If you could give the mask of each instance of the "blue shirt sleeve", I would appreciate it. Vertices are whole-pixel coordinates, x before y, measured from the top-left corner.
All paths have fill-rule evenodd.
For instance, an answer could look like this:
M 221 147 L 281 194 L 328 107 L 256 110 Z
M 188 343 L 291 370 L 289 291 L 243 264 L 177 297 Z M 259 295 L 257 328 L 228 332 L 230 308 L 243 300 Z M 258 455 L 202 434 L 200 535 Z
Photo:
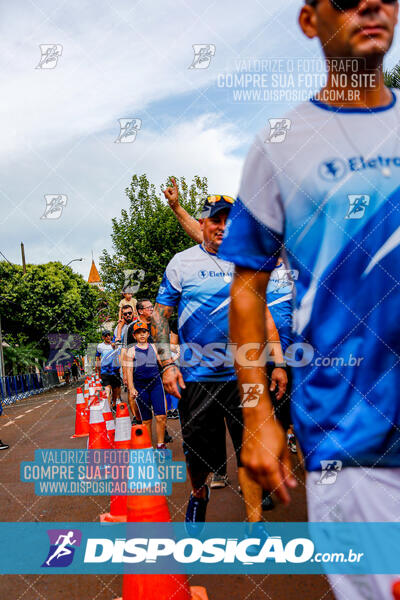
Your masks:
M 179 268 L 179 262 L 176 256 L 170 261 L 167 267 L 157 294 L 156 303 L 168 306 L 177 306 L 181 297 L 182 289 Z

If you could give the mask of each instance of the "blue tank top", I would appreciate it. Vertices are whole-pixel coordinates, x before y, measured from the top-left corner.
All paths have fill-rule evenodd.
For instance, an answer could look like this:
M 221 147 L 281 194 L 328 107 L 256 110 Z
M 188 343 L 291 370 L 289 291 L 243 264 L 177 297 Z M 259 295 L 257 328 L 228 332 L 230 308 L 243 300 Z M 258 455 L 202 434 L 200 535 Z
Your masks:
M 146 350 L 135 345 L 134 371 L 134 381 L 152 380 L 159 376 L 159 372 L 156 354 L 152 346 L 149 344 Z

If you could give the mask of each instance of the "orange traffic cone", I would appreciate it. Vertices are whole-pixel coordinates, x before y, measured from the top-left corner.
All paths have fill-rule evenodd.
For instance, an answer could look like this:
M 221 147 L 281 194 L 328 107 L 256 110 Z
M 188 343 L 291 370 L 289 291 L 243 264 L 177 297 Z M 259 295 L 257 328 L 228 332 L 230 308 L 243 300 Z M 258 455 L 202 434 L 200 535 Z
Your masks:
M 114 418 L 109 405 L 108 396 L 106 391 L 100 391 L 100 398 L 102 406 L 103 413 L 103 417 L 106 424 L 107 433 L 111 443 L 114 447 L 115 425 Z
M 123 600 L 167 600 L 171 598 L 175 600 L 207 600 L 207 595 L 204 588 L 195 588 L 190 591 L 186 575 L 180 574 L 169 575 L 165 574 L 149 575 L 137 575 L 125 574 L 123 580 Z M 129 495 L 127 503 L 128 513 L 128 522 L 171 522 L 170 516 L 166 498 L 162 496 Z M 137 449 L 152 448 L 148 432 L 145 426 L 139 425 L 132 428 L 131 449 Z
M 394 581 L 392 588 L 392 592 L 394 600 L 400 600 L 400 580 L 399 580 L 395 582 Z
M 130 448 L 131 438 L 131 421 L 128 408 L 125 403 L 120 402 L 117 407 L 115 426 L 115 436 L 114 445 L 116 449 L 126 450 Z M 101 522 L 127 522 L 127 496 L 115 495 L 111 496 L 110 507 L 110 512 L 101 514 L 100 519 Z
M 86 404 L 83 393 L 81 388 L 77 388 L 76 408 L 75 429 L 75 433 L 70 438 L 85 437 L 89 435 L 89 424 L 88 415 L 86 409 Z
M 112 446 L 108 436 L 105 422 L 103 416 L 102 406 L 97 402 L 90 406 L 89 430 L 88 449 L 110 449 Z
M 88 408 L 90 408 L 97 398 L 96 392 L 96 388 L 94 384 L 90 384 L 89 387 L 89 395 Z

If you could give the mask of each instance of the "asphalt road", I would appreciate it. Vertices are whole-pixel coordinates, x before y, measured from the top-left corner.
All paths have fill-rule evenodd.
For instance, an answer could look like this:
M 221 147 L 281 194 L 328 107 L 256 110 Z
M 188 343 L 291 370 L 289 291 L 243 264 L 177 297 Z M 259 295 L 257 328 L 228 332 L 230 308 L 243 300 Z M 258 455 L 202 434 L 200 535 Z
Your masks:
M 46 521 L 97 522 L 100 513 L 109 511 L 109 497 L 44 497 L 35 495 L 33 484 L 20 482 L 19 470 L 21 461 L 33 461 L 35 449 L 48 448 L 86 448 L 86 439 L 70 439 L 74 429 L 76 389 L 63 387 L 22 401 L 15 405 L 6 407 L 0 422 L 0 439 L 9 444 L 11 449 L 0 452 L 0 521 Z M 243 575 L 215 576 L 191 576 L 190 585 L 202 585 L 207 588 L 209 600 L 285 600 L 293 598 L 297 600 L 334 600 L 325 576 L 268 575 L 264 576 Z M 121 595 L 122 585 L 122 576 L 14 575 L 3 575 L 0 579 L 0 600 L 111 600 Z M 208 521 L 243 521 L 245 517 L 243 501 L 237 491 L 236 465 L 233 457 L 228 463 L 228 474 L 231 485 L 225 489 L 213 490 L 207 514 Z M 271 521 L 306 521 L 307 516 L 302 467 L 295 457 L 295 471 L 300 483 L 292 495 L 292 502 L 288 508 L 279 506 L 264 514 L 265 519 Z M 173 493 L 169 500 L 172 521 L 183 521 L 189 492 L 189 483 L 174 484 Z M 179 420 L 168 420 L 168 429 L 175 440 L 169 445 L 176 460 L 184 460 L 181 443 Z M 233 456 L 233 450 L 228 439 L 228 456 Z

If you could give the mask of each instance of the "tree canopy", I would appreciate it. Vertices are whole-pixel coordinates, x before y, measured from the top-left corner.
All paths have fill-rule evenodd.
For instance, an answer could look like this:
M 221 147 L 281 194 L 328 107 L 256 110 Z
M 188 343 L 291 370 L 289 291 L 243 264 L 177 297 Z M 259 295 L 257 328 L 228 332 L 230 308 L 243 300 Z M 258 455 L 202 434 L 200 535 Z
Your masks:
M 112 219 L 112 229 L 113 255 L 104 250 L 100 262 L 102 279 L 107 290 L 113 293 L 114 300 L 113 311 L 116 312 L 125 280 L 124 271 L 132 269 L 144 272 L 144 277 L 140 284 L 140 290 L 134 295 L 138 298 L 148 298 L 154 301 L 166 266 L 174 254 L 191 246 L 193 242 L 184 232 L 164 197 L 161 189 L 157 192 L 156 187 L 143 175 L 133 175 L 130 187 L 125 190 L 129 201 L 129 208 L 121 210 L 121 217 Z M 196 216 L 207 194 L 207 179 L 196 176 L 189 186 L 184 178 L 176 179 L 180 193 L 180 203 L 192 216 Z M 169 180 L 165 185 L 170 185 Z
M 1 284 L 0 301 L 0 313 L 2 322 L 3 338 L 12 347 L 25 347 L 24 354 L 7 349 L 5 353 L 14 364 L 16 360 L 21 368 L 29 362 L 29 356 L 33 358 L 49 357 L 49 334 L 80 334 L 84 348 L 87 342 L 97 339 L 97 308 L 99 301 L 98 293 L 79 275 L 57 261 L 38 265 L 27 265 L 25 275 L 21 266 L 0 261 L 0 280 Z

